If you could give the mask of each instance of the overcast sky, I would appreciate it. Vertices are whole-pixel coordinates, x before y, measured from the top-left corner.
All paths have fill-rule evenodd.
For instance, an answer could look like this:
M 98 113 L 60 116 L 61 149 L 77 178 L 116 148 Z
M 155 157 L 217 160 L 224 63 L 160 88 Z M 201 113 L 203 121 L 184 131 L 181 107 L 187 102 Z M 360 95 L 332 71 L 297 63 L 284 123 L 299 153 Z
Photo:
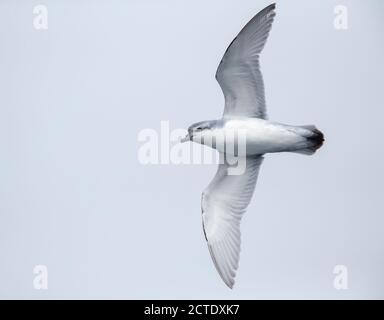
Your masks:
M 247 21 L 271 2 L 263 0 L 203 0 L 21 1 L 0 1 L 0 87 L 0 298 L 121 298 L 166 299 L 353 298 L 384 298 L 383 138 L 384 2 L 380 0 L 277 1 L 277 15 L 267 44 L 261 56 L 261 66 L 265 82 L 267 106 L 270 119 L 289 124 L 314 124 L 325 133 L 325 145 L 313 156 L 290 154 L 267 155 L 261 169 L 254 197 L 242 222 L 242 249 L 235 287 L 230 291 L 222 282 L 211 261 L 202 230 L 200 204 L 201 193 L 216 172 L 216 165 L 143 165 L 138 160 L 138 133 L 146 127 L 160 131 L 160 120 L 169 120 L 171 129 L 185 128 L 195 121 L 220 118 L 223 110 L 223 95 L 213 75 L 227 46 Z M 48 290 L 35 290 L 33 268 L 42 264 L 48 269 Z M 342 264 L 348 269 L 348 290 L 335 290 L 333 268 Z M 33 8 L 42 3 L 48 10 L 48 29 L 35 30 Z M 341 3 L 348 9 L 348 30 L 336 30 L 334 8 Z

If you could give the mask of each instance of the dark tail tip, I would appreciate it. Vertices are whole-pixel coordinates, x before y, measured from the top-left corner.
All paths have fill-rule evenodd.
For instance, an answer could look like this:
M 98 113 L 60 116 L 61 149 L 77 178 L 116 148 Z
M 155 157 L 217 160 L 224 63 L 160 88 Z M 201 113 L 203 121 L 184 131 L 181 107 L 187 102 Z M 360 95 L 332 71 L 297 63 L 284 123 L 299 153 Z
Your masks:
M 323 144 L 325 140 L 324 138 L 324 134 L 319 130 L 317 129 L 315 129 L 311 132 L 313 132 L 313 135 L 308 138 L 310 140 L 315 142 L 315 146 L 314 146 L 316 150 L 320 148 Z

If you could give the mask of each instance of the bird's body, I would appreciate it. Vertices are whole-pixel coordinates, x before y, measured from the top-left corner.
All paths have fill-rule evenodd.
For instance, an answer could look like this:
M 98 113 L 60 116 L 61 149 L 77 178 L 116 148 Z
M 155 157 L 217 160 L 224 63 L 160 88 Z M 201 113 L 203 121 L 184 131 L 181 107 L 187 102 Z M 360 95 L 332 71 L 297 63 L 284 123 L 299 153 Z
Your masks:
M 204 130 L 199 134 L 194 135 L 194 142 L 200 142 L 216 149 L 222 153 L 226 153 L 233 154 L 234 148 L 224 148 L 229 145 L 236 145 L 240 139 L 235 133 L 243 131 L 245 134 L 245 155 L 259 155 L 269 153 L 284 152 L 313 153 L 320 146 L 319 141 L 322 137 L 320 132 L 313 126 L 293 126 L 270 121 L 258 118 L 239 117 L 209 121 L 211 130 Z M 226 140 L 221 144 L 215 144 L 212 146 L 211 141 L 215 141 L 224 138 Z
M 323 134 L 313 125 L 301 126 L 291 126 L 267 120 L 263 77 L 260 70 L 259 56 L 267 40 L 275 15 L 275 3 L 261 11 L 248 22 L 228 47 L 217 69 L 216 78 L 222 88 L 225 99 L 224 113 L 222 119 L 195 123 L 189 127 L 187 137 L 182 141 L 193 141 L 210 146 L 218 150 L 223 160 L 219 165 L 216 175 L 202 194 L 201 206 L 204 233 L 212 259 L 217 270 L 223 280 L 228 287 L 233 288 L 235 273 L 238 267 L 240 247 L 240 222 L 253 195 L 260 167 L 266 153 L 291 152 L 312 155 L 324 142 Z M 239 174 L 232 171 L 233 164 L 225 159 L 231 154 L 245 160 L 246 165 L 244 170 Z M 234 145 L 233 149 L 227 146 Z

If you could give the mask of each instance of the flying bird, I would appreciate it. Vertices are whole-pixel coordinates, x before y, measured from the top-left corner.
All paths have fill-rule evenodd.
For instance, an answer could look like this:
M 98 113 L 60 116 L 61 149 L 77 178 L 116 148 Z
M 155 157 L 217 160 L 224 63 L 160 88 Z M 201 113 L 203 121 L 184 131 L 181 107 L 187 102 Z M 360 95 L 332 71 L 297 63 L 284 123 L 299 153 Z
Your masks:
M 221 119 L 198 122 L 188 127 L 188 134 L 182 141 L 191 141 L 207 145 L 217 150 L 224 160 L 220 162 L 216 175 L 202 194 L 201 202 L 203 226 L 204 233 L 213 262 L 224 283 L 231 289 L 233 285 L 239 261 L 240 245 L 240 222 L 253 195 L 260 167 L 263 161 L 263 155 L 267 153 L 286 152 L 293 152 L 309 155 L 313 154 L 322 146 L 324 139 L 322 132 L 312 125 L 300 126 L 295 126 L 269 121 L 267 117 L 263 78 L 260 69 L 259 56 L 266 43 L 275 15 L 275 4 L 271 4 L 261 11 L 250 20 L 231 43 L 227 49 L 217 69 L 216 78 L 223 92 L 225 100 L 224 112 Z M 236 153 L 236 148 L 225 148 L 226 144 L 214 142 L 221 137 L 230 137 L 229 131 L 237 131 L 242 130 L 246 131 L 245 144 L 245 154 Z M 224 159 L 230 154 L 245 160 L 246 166 L 241 174 L 231 174 L 230 170 L 233 165 Z M 240 142 L 231 138 L 235 145 Z

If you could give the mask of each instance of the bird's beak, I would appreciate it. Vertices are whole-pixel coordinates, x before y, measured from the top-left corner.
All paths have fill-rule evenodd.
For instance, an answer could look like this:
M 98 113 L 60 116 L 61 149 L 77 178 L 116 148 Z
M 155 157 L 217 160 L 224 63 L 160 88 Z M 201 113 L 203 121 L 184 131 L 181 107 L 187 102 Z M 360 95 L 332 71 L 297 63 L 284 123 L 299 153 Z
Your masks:
M 180 140 L 180 143 L 186 142 L 192 140 L 189 138 L 191 138 L 189 134 L 188 133 L 185 137 Z

